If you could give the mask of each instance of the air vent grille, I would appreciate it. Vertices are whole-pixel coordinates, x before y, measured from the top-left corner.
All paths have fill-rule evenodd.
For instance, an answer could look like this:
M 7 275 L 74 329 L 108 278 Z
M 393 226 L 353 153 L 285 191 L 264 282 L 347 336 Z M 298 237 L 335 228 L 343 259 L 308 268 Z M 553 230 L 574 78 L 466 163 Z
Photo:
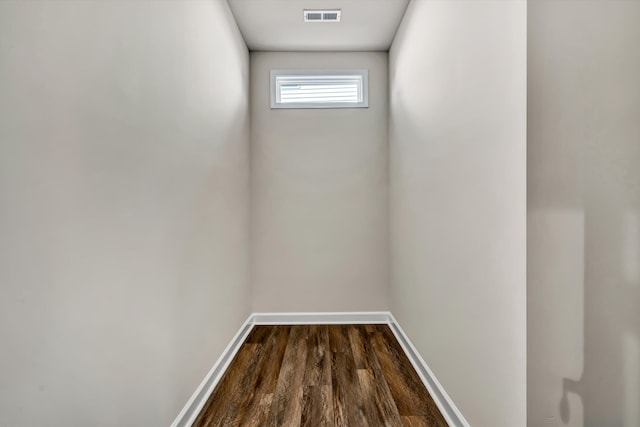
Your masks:
M 304 22 L 340 22 L 341 18 L 341 10 L 304 10 Z
M 323 13 L 322 19 L 326 21 L 336 21 L 338 18 L 338 14 L 335 12 L 330 12 L 326 13 Z

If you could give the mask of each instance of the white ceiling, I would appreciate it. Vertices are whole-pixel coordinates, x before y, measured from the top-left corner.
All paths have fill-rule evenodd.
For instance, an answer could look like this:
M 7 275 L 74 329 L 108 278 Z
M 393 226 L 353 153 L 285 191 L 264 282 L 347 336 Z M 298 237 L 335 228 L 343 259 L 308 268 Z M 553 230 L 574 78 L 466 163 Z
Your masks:
M 227 0 L 239 27 L 250 50 L 293 51 L 386 51 L 390 47 L 409 0 Z M 342 9 L 342 19 L 340 23 L 304 23 L 303 18 L 303 9 Z

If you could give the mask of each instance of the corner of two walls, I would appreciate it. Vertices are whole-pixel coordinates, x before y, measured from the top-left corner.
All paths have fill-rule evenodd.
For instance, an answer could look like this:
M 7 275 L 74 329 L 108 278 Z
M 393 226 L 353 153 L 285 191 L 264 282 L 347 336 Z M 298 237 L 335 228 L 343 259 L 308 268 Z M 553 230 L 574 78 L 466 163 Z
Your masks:
M 37 2 L 1 1 L 0 8 L 0 220 L 0 338 L 4 368 L 0 370 L 0 425 L 15 426 L 123 425 L 152 426 L 169 425 L 248 314 L 249 132 L 249 53 L 225 2 Z
M 390 51 L 390 194 L 391 246 L 391 310 L 469 423 L 474 426 L 514 427 L 526 424 L 526 1 L 412 1 Z
M 189 23 L 194 41 L 202 40 L 199 52 L 193 52 L 200 57 L 197 74 L 203 85 L 201 93 L 205 116 L 201 117 L 204 126 L 210 126 L 209 147 L 198 154 L 209 160 L 209 171 L 200 190 L 200 204 L 196 207 L 199 217 L 191 234 L 191 251 L 187 255 L 187 277 L 177 296 L 177 346 L 182 352 L 175 377 L 181 386 L 179 390 L 183 399 L 174 415 L 175 417 L 250 314 L 250 115 L 250 61 L 249 52 L 226 1 L 200 2 L 201 16 L 193 23 Z

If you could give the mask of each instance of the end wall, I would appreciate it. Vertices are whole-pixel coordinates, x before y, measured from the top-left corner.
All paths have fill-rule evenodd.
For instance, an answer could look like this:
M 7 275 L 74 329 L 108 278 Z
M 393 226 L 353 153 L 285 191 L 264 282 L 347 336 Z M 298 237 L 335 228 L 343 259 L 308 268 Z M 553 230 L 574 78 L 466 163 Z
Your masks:
M 522 1 L 412 1 L 390 52 L 390 109 L 391 309 L 454 401 L 472 426 L 512 427 L 526 425 L 526 101 L 526 3 Z
M 339 53 L 301 53 L 255 52 L 251 54 L 252 204 L 252 311 L 351 311 L 387 309 L 388 263 L 388 216 L 387 199 L 388 177 L 388 144 L 387 123 L 388 115 L 387 54 L 351 52 Z M 347 109 L 270 109 L 270 69 L 369 68 L 369 108 Z
M 169 425 L 248 314 L 248 53 L 225 1 L 43 2 L 1 1 L 0 6 L 0 346 L 0 426 L 158 426 Z

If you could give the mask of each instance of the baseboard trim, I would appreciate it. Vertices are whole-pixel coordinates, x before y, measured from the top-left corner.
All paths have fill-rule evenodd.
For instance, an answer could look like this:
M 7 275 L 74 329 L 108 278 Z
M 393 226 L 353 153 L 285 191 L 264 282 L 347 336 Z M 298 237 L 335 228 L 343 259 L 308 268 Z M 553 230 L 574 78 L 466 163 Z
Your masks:
M 290 324 L 388 324 L 390 312 L 327 312 L 323 313 L 319 312 L 317 313 L 254 313 L 251 317 L 254 324 L 267 325 Z
M 462 414 L 453 402 L 448 394 L 438 380 L 406 334 L 402 329 L 393 315 L 389 312 L 389 324 L 390 328 L 406 354 L 423 383 L 448 423 L 450 427 L 471 427 Z
M 404 331 L 390 312 L 331 312 L 327 313 L 255 313 L 251 314 L 234 337 L 170 427 L 190 427 L 199 413 L 254 325 L 303 324 L 388 324 L 427 389 L 445 418 L 451 427 L 470 427 L 468 423 L 453 402 Z
M 171 425 L 171 427 L 190 427 L 193 423 L 216 386 L 248 335 L 254 325 L 251 320 L 252 316 L 248 318 L 237 332 L 199 386 Z

